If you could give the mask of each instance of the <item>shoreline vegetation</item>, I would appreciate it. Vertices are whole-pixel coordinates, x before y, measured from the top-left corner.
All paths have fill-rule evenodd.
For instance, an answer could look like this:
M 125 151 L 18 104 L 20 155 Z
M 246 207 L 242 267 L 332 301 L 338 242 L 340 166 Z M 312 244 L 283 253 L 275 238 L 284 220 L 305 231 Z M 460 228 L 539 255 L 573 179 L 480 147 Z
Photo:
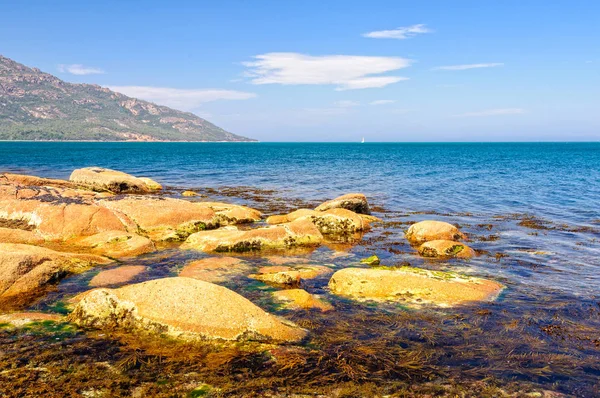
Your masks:
M 165 189 L 157 181 L 99 167 L 75 169 L 67 181 L 5 172 L 0 177 L 0 297 L 0 382 L 8 396 L 33 396 L 42 387 L 49 396 L 89 395 L 100 396 L 300 396 L 358 397 L 363 396 L 560 396 L 548 372 L 562 374 L 573 366 L 571 357 L 549 350 L 539 334 L 562 337 L 563 345 L 574 339 L 581 344 L 599 345 L 594 328 L 574 324 L 568 331 L 545 323 L 538 329 L 527 305 L 506 312 L 504 301 L 520 289 L 505 279 L 472 275 L 469 263 L 478 257 L 500 259 L 484 249 L 491 238 L 465 233 L 460 226 L 438 220 L 386 221 L 389 211 L 369 202 L 364 194 L 351 193 L 320 203 L 297 202 L 274 206 L 265 197 L 254 202 L 262 209 L 218 201 L 197 190 Z M 389 262 L 378 248 L 388 246 L 391 253 L 399 244 L 428 267 Z M 593 355 L 578 360 L 581 369 L 597 369 Z M 518 224 L 525 228 L 549 228 L 528 217 Z M 354 247 L 362 247 L 363 259 L 351 256 Z M 230 192 L 230 197 L 244 196 L 246 188 Z M 449 262 L 456 270 L 439 269 L 436 265 Z M 502 368 L 506 354 L 513 364 Z M 530 319 L 523 325 L 516 319 Z

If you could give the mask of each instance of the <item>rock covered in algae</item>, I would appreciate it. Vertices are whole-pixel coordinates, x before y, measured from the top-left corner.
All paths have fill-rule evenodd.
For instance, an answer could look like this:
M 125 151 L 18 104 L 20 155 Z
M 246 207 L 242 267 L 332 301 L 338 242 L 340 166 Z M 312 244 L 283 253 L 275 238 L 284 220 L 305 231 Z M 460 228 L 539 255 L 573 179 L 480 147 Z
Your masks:
M 229 280 L 233 277 L 243 275 L 250 272 L 251 268 L 246 262 L 238 258 L 230 257 L 210 257 L 194 261 L 188 264 L 180 271 L 179 276 L 183 277 L 187 277 L 213 283 L 225 282 Z
M 363 214 L 370 214 L 369 204 L 365 195 L 361 193 L 350 193 L 325 202 L 315 208 L 315 210 L 320 211 L 325 211 L 331 209 L 340 208 L 350 210 L 356 213 Z
M 261 267 L 256 274 L 250 276 L 253 278 L 268 283 L 279 285 L 298 286 L 302 280 L 307 280 L 316 278 L 333 273 L 333 270 L 328 267 L 320 265 L 302 264 L 303 265 L 287 266 L 278 265 Z
M 120 258 L 131 257 L 152 252 L 156 250 L 154 243 L 149 239 L 133 233 L 129 233 L 121 231 L 106 231 L 82 239 L 76 240 L 72 243 L 77 246 L 87 249 L 90 253 L 102 255 L 114 258 Z
M 455 226 L 446 222 L 431 220 L 426 220 L 424 221 L 418 222 L 410 226 L 405 235 L 408 240 L 413 244 L 421 244 L 428 241 L 437 240 L 449 240 L 453 241 L 460 240 L 465 238 L 464 234 Z
M 132 279 L 147 270 L 145 266 L 138 266 L 132 265 L 130 266 L 122 266 L 107 270 L 103 270 L 93 277 L 89 283 L 90 286 L 95 287 L 101 287 L 125 283 L 131 281 Z
M 331 304 L 309 293 L 302 289 L 290 289 L 273 292 L 274 298 L 279 301 L 284 302 L 286 307 L 290 309 L 317 309 L 323 312 L 330 311 L 334 309 Z
M 308 246 L 308 247 L 320 245 L 323 239 L 322 235 L 316 227 L 309 220 L 298 220 L 285 224 L 274 226 L 241 231 L 241 230 L 220 229 L 218 230 L 197 232 L 189 236 L 181 248 L 198 250 L 208 252 L 212 251 L 221 252 L 240 252 L 255 251 L 267 249 L 285 249 Z
M 448 240 L 434 240 L 423 243 L 418 249 L 419 254 L 424 257 L 449 258 L 449 257 L 470 258 L 475 256 L 475 251 L 464 243 Z
M 361 263 L 366 264 L 370 266 L 375 266 L 380 265 L 380 260 L 378 256 L 374 255 L 360 260 Z
M 280 319 L 266 312 L 242 296 L 224 287 L 195 279 L 180 277 L 153 280 L 116 289 L 96 289 L 82 294 L 74 299 L 78 302 L 68 319 L 80 326 L 106 329 L 117 328 L 163 334 L 174 338 L 186 340 L 205 339 L 238 340 L 252 340 L 282 342 L 295 342 L 304 338 L 308 332 L 291 323 Z
M 109 191 L 116 193 L 146 193 L 162 188 L 158 183 L 148 178 L 139 178 L 123 172 L 99 167 L 88 167 L 74 170 L 70 176 L 69 181 L 89 187 L 95 190 Z
M 322 234 L 346 234 L 366 230 L 369 226 L 369 222 L 365 220 L 362 216 L 352 211 L 340 208 L 334 208 L 323 212 L 307 209 L 300 209 L 285 215 L 270 216 L 267 220 L 267 224 L 278 224 L 296 221 L 297 220 L 308 220 L 316 226 Z
M 357 299 L 387 301 L 385 300 L 399 301 L 416 304 L 427 303 L 444 307 L 448 307 L 471 302 L 489 301 L 495 299 L 505 286 L 493 281 L 479 278 L 467 277 L 448 272 L 430 271 L 409 267 L 402 267 L 397 269 L 375 269 L 347 268 L 336 272 L 329 281 L 329 287 L 332 293 Z

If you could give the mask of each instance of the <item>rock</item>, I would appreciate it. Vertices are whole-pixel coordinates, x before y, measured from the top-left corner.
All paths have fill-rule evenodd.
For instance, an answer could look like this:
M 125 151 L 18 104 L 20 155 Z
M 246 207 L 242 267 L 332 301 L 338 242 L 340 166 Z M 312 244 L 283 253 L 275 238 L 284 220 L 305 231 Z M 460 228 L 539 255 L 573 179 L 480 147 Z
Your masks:
M 257 274 L 250 276 L 253 278 L 268 283 L 279 285 L 298 286 L 303 279 L 306 280 L 313 279 L 334 272 L 326 266 L 308 265 L 298 265 L 294 267 L 286 266 L 266 266 L 259 269 Z
M 35 230 L 39 236 L 47 240 L 62 240 L 71 239 L 75 237 L 88 236 L 107 231 L 126 231 L 126 226 L 112 211 L 79 198 L 64 198 L 52 196 L 42 197 L 36 197 L 31 198 L 6 200 L 0 200 L 0 226 L 7 225 L 12 228 Z
M 149 190 L 154 191 L 162 190 L 163 186 L 157 182 L 149 178 L 145 177 L 139 177 L 138 179 L 142 181 L 146 186 Z
M 216 214 L 211 208 L 184 200 L 146 196 L 129 196 L 122 199 L 112 200 L 102 200 L 97 202 L 102 206 L 113 211 L 124 214 L 138 226 L 141 233 L 156 241 L 173 241 L 182 240 L 195 232 L 215 227 L 216 221 Z
M 31 245 L 0 243 L 0 307 L 15 308 L 25 305 L 43 293 L 47 286 L 70 274 L 81 272 L 96 264 L 108 264 L 110 260 L 98 256 L 83 254 L 64 253 Z
M 76 189 L 80 187 L 79 185 L 69 181 L 56 179 L 51 179 L 34 176 L 15 174 L 5 173 L 0 175 L 0 183 L 5 182 L 12 184 L 16 184 L 24 186 L 52 187 L 67 188 Z
M 361 216 L 349 210 L 338 208 L 334 208 L 323 212 L 307 209 L 300 209 L 283 216 L 272 216 L 267 219 L 267 223 L 272 224 L 278 224 L 282 222 L 291 222 L 304 219 L 309 220 L 316 226 L 322 234 L 345 234 L 354 233 L 358 231 L 362 231 L 368 228 L 368 223 L 364 222 Z
M 116 268 L 108 270 L 103 270 L 93 277 L 89 283 L 89 286 L 96 287 L 101 287 L 125 283 L 131 281 L 132 279 L 147 270 L 145 266 L 121 266 Z
M 292 309 L 317 309 L 323 312 L 330 311 L 334 309 L 332 305 L 309 293 L 302 289 L 289 289 L 287 290 L 277 291 L 273 293 L 274 298 L 278 300 L 286 303 L 286 307 Z
M 55 322 L 60 322 L 64 320 L 63 316 L 56 314 L 45 313 L 37 312 L 16 312 L 12 313 L 0 315 L 0 324 L 7 323 L 15 327 L 21 327 L 31 323 L 38 322 L 50 321 Z
M 210 207 L 215 212 L 217 221 L 219 225 L 224 226 L 234 224 L 250 223 L 262 220 L 262 213 L 259 211 L 248 207 L 217 202 L 198 202 L 198 205 Z
M 88 168 L 77 169 L 72 172 L 69 181 L 86 186 L 94 190 L 107 191 L 118 193 L 147 193 L 153 190 L 148 186 L 144 180 L 123 172 L 99 167 L 86 167 Z M 158 184 L 152 181 L 151 185 Z
M 119 259 L 121 258 L 137 256 L 143 254 L 152 252 L 156 250 L 154 243 L 149 239 L 136 234 L 119 231 L 106 231 L 79 240 L 73 243 L 78 246 L 87 249 L 91 253 Z
M 375 255 L 362 259 L 359 261 L 364 264 L 366 264 L 370 266 L 376 266 L 380 264 L 380 259 Z
M 199 194 L 195 192 L 187 190 L 183 192 L 182 191 L 182 196 L 188 197 L 192 197 L 199 196 Z
M 220 283 L 229 281 L 233 277 L 243 275 L 250 272 L 251 268 L 246 262 L 240 259 L 231 257 L 211 257 L 191 262 L 184 267 L 178 275 L 182 277 L 187 277 L 213 283 Z
M 424 257 L 432 257 L 447 258 L 451 257 L 468 258 L 475 256 L 475 251 L 465 244 L 449 240 L 434 240 L 423 243 L 418 249 L 419 254 Z
M 68 319 L 80 326 L 111 329 L 116 328 L 155 333 L 185 340 L 210 339 L 235 340 L 253 340 L 283 342 L 297 342 L 306 336 L 306 331 L 291 323 L 285 322 L 266 312 L 235 292 L 221 286 L 190 278 L 176 277 L 148 281 L 115 289 L 97 289 L 84 293 L 76 298 L 78 302 Z
M 25 230 L 19 229 L 4 228 L 0 227 L 0 243 L 14 243 L 25 244 L 38 245 L 44 242 L 44 239 L 34 232 Z
M 314 225 L 309 220 L 298 220 L 293 222 L 270 227 L 260 228 L 242 231 L 236 230 L 219 230 L 198 232 L 189 236 L 185 242 L 181 247 L 187 249 L 194 249 L 207 252 L 213 251 L 220 252 L 243 252 L 270 249 L 288 249 L 297 247 L 312 246 L 318 246 L 322 241 L 322 235 Z
M 431 303 L 438 306 L 447 307 L 479 301 L 489 301 L 495 299 L 505 286 L 496 282 L 484 279 L 462 276 L 454 273 L 424 270 L 411 267 L 402 267 L 397 269 L 371 269 L 347 268 L 336 272 L 330 279 L 329 286 L 332 293 L 357 299 L 402 301 L 411 304 Z
M 306 258 L 298 257 L 275 256 L 269 256 L 264 258 L 266 260 L 272 264 L 275 265 L 299 264 L 305 264 L 310 263 L 310 260 Z
M 350 193 L 325 202 L 314 209 L 320 211 L 324 211 L 337 208 L 345 209 L 361 214 L 370 214 L 368 202 L 364 194 L 358 193 Z
M 410 226 L 406 233 L 406 238 L 413 244 L 420 244 L 428 241 L 437 240 L 460 240 L 466 237 L 453 225 L 445 222 L 429 220 L 425 220 L 414 224 Z

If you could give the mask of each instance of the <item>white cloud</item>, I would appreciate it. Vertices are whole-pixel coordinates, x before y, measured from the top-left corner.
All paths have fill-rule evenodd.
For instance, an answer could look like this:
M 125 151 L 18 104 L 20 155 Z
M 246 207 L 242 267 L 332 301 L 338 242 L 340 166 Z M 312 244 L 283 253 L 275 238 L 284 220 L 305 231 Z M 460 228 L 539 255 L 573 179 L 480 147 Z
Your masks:
M 382 105 L 391 104 L 397 102 L 394 100 L 376 100 L 371 102 L 370 101 L 370 105 Z
M 513 115 L 524 114 L 525 110 L 521 108 L 505 108 L 501 109 L 492 109 L 476 112 L 469 112 L 461 114 L 454 115 L 454 117 L 479 117 L 492 116 L 509 115 Z
M 57 66 L 60 73 L 69 73 L 75 75 L 84 75 L 99 74 L 103 74 L 106 72 L 99 68 L 85 66 L 81 64 L 61 64 Z
M 424 24 L 418 24 L 406 27 L 401 27 L 391 30 L 375 31 L 363 34 L 364 37 L 380 39 L 406 39 L 414 36 L 418 34 L 427 33 L 433 32 L 427 28 L 426 28 Z
M 267 53 L 255 57 L 255 61 L 246 62 L 242 63 L 250 69 L 246 73 L 246 77 L 251 77 L 251 84 L 314 85 L 335 85 L 337 91 L 356 89 L 383 87 L 407 79 L 399 76 L 371 76 L 409 67 L 412 61 L 408 59 L 397 57 L 360 56 L 342 55 L 313 56 L 296 53 Z
M 216 89 L 181 89 L 157 87 L 139 86 L 110 86 L 109 89 L 136 98 L 142 99 L 181 110 L 188 111 L 198 108 L 201 104 L 219 100 L 243 100 L 257 97 L 254 93 L 230 90 Z
M 351 107 L 355 107 L 360 105 L 360 103 L 355 101 L 347 100 L 340 100 L 333 103 L 338 107 L 345 108 Z
M 497 67 L 504 66 L 504 63 L 480 63 L 478 64 L 470 64 L 456 65 L 436 67 L 432 69 L 435 70 L 464 70 L 480 68 L 484 68 Z

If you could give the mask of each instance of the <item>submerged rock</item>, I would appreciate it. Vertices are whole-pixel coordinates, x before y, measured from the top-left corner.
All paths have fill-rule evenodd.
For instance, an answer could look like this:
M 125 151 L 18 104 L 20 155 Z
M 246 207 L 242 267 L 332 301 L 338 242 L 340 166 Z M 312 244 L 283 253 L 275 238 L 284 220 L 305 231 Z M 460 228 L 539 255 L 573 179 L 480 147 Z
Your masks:
M 238 230 L 221 229 L 212 231 L 204 231 L 195 233 L 189 236 L 181 248 L 201 250 L 207 252 L 213 251 L 220 252 L 240 252 L 255 251 L 267 249 L 287 249 L 296 247 L 311 246 L 317 246 L 322 242 L 323 238 L 318 229 L 309 220 L 297 220 L 290 223 L 275 226 L 242 231 Z
M 125 283 L 131 281 L 136 276 L 146 271 L 146 266 L 122 266 L 120 267 L 108 270 L 103 270 L 93 277 L 89 283 L 89 286 L 96 287 L 101 287 Z
M 363 214 L 370 214 L 368 202 L 365 195 L 360 193 L 350 193 L 325 202 L 314 209 L 320 211 L 325 211 L 331 209 L 340 208 L 350 210 L 356 213 Z
M 437 240 L 449 240 L 453 241 L 465 239 L 465 237 L 456 226 L 442 221 L 426 220 L 411 225 L 405 234 L 407 239 L 413 244 L 420 244 L 428 241 Z
M 316 226 L 322 234 L 346 234 L 353 233 L 367 229 L 369 224 L 363 220 L 360 215 L 349 210 L 338 208 L 322 211 L 323 212 L 307 209 L 300 209 L 286 215 L 280 216 L 272 216 L 267 219 L 267 223 L 276 225 L 287 222 L 292 222 L 298 220 L 308 220 Z
M 370 266 L 376 266 L 380 264 L 380 259 L 375 255 L 362 259 L 359 261 L 364 264 L 366 264 Z
M 323 312 L 330 311 L 334 309 L 332 305 L 309 293 L 302 289 L 289 289 L 287 290 L 277 291 L 273 293 L 275 299 L 286 303 L 286 307 L 292 309 L 317 309 Z
M 462 276 L 454 273 L 424 270 L 411 267 L 402 267 L 397 269 L 371 269 L 347 268 L 336 272 L 330 279 L 329 286 L 332 293 L 357 299 L 370 300 L 389 300 L 417 304 L 427 303 L 444 307 L 448 307 L 471 302 L 488 301 L 495 299 L 505 286 L 493 281 L 479 278 Z
M 72 172 L 69 181 L 89 187 L 94 190 L 107 191 L 118 193 L 147 193 L 156 189 L 161 186 L 154 181 L 146 178 L 138 178 L 124 172 L 98 167 L 86 167 L 88 168 L 77 169 Z
M 450 257 L 469 258 L 475 256 L 475 251 L 465 244 L 459 242 L 448 240 L 433 240 L 423 243 L 418 249 L 419 254 L 424 257 L 431 257 L 446 258 Z
M 35 246 L 20 244 L 10 244 L 0 243 L 0 307 L 19 308 L 44 293 L 45 288 L 49 285 L 72 273 L 82 272 L 93 265 L 111 263 L 108 259 L 98 256 L 83 254 L 65 253 Z
M 213 283 L 219 283 L 229 281 L 233 277 L 243 275 L 250 272 L 251 268 L 246 262 L 238 258 L 230 257 L 211 257 L 194 261 L 186 265 L 178 275 L 182 277 L 187 277 Z
M 152 252 L 156 250 L 154 243 L 149 239 L 136 234 L 119 231 L 108 231 L 93 235 L 77 241 L 75 244 L 79 247 L 87 249 L 90 253 L 97 254 L 119 259 L 121 258 L 137 256 L 143 254 Z
M 278 265 L 261 267 L 256 274 L 250 276 L 253 278 L 268 283 L 279 285 L 298 286 L 302 280 L 307 280 L 316 278 L 333 273 L 333 270 L 325 266 L 318 265 L 302 264 L 303 265 L 289 266 Z
M 211 208 L 193 203 L 185 200 L 144 196 L 129 196 L 122 199 L 114 200 L 102 200 L 97 203 L 117 213 L 121 213 L 137 224 L 140 232 L 155 241 L 182 240 L 194 232 L 214 227 L 216 222 L 215 213 Z
M 97 289 L 84 293 L 76 298 L 78 302 L 68 319 L 81 326 L 100 328 L 117 328 L 162 334 L 175 338 L 187 340 L 201 339 L 250 340 L 285 342 L 297 342 L 306 336 L 306 331 L 287 321 L 283 321 L 264 311 L 242 296 L 224 287 L 195 279 L 179 277 L 154 280 L 115 289 Z

